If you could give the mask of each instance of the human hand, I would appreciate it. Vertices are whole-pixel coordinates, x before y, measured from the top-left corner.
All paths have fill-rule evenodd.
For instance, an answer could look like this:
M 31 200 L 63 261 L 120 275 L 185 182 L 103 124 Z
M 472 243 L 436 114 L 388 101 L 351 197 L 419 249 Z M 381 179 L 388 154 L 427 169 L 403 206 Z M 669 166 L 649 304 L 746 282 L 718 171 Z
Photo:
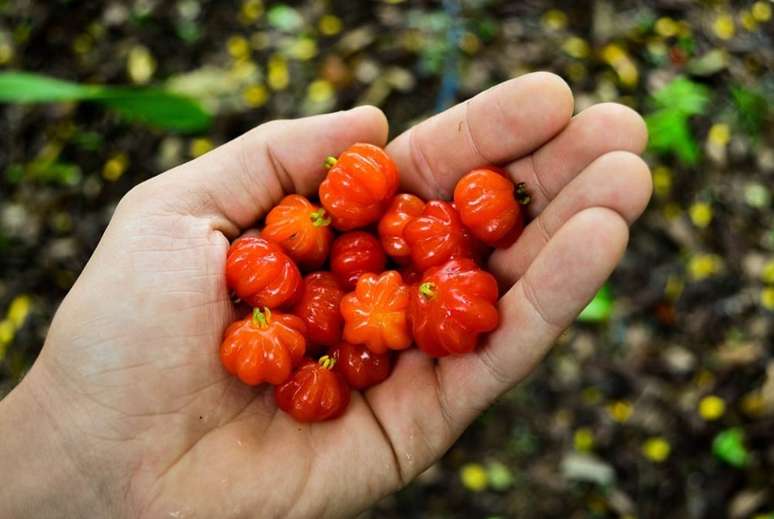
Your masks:
M 122 199 L 97 249 L 55 316 L 41 355 L 25 379 L 0 405 L 1 465 L 26 468 L 3 471 L 7 480 L 0 482 L 0 517 L 34 512 L 36 516 L 238 517 L 319 517 L 351 515 L 403 486 L 441 456 L 479 413 L 529 373 L 613 270 L 624 250 L 630 225 L 645 208 L 651 192 L 649 169 L 638 156 L 647 141 L 644 123 L 631 109 L 611 104 L 596 105 L 571 119 L 573 100 L 567 85 L 553 74 L 535 73 L 505 82 L 408 130 L 386 147 L 400 169 L 404 189 L 427 198 L 449 198 L 456 180 L 473 167 L 490 163 L 503 164 L 515 180 L 526 182 L 532 194 L 531 222 L 515 246 L 494 253 L 488 266 L 505 287 L 499 305 L 503 322 L 477 353 L 434 360 L 413 349 L 402 353 L 390 378 L 361 395 L 356 393 L 343 417 L 325 423 L 299 424 L 275 408 L 271 387 L 247 387 L 223 371 L 217 352 L 224 328 L 237 317 L 223 278 L 228 243 L 255 224 L 285 193 L 314 194 L 323 175 L 322 160 L 359 141 L 385 145 L 388 125 L 381 111 L 368 107 L 292 121 L 271 121 L 202 157 L 140 184 Z

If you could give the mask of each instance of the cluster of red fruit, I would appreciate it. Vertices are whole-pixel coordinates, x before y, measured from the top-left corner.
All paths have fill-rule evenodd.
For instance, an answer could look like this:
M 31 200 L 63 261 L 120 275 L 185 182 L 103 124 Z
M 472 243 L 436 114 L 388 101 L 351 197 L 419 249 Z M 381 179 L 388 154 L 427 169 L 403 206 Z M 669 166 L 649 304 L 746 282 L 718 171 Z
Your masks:
M 516 188 L 503 171 L 493 167 L 472 170 L 457 183 L 453 201 L 424 201 L 411 194 L 397 194 L 399 179 L 395 164 L 381 148 L 362 143 L 351 146 L 337 159 L 327 159 L 328 174 L 319 187 L 320 207 L 301 195 L 288 195 L 268 213 L 261 235 L 240 238 L 229 248 L 226 270 L 227 284 L 237 297 L 254 308 L 252 314 L 228 327 L 219 353 L 226 369 L 247 384 L 273 383 L 277 405 L 299 421 L 321 421 L 339 416 L 349 403 L 351 388 L 361 391 L 386 379 L 391 371 L 394 350 L 404 350 L 413 344 L 432 357 L 470 352 L 476 348 L 479 336 L 498 326 L 498 286 L 494 276 L 478 267 L 490 248 L 512 245 L 524 227 L 521 203 L 528 201 L 521 184 Z M 400 270 L 385 270 L 389 259 Z M 327 260 L 329 270 L 321 271 Z M 337 237 L 332 228 L 342 232 Z

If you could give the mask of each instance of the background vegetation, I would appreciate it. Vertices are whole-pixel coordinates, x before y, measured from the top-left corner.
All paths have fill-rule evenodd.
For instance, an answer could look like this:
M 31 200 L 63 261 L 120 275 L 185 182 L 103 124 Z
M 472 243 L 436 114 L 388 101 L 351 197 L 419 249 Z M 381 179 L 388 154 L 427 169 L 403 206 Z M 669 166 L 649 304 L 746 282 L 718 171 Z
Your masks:
M 447 456 L 404 491 L 380 503 L 367 517 L 695 517 L 774 518 L 774 206 L 774 130 L 770 109 L 774 90 L 773 5 L 770 1 L 598 0 L 591 2 L 469 0 L 356 2 L 308 0 L 291 4 L 203 0 L 57 1 L 0 0 L 0 102 L 0 181 L 0 396 L 10 390 L 32 363 L 44 339 L 51 316 L 93 250 L 119 198 L 135 183 L 202 153 L 261 122 L 372 103 L 386 110 L 394 135 L 416 121 L 497 82 L 532 70 L 547 69 L 564 76 L 576 93 L 577 111 L 599 101 L 619 101 L 645 114 L 652 135 L 647 159 L 652 167 L 656 194 L 642 221 L 634 227 L 629 251 L 610 283 L 529 382 L 512 391 L 471 427 Z

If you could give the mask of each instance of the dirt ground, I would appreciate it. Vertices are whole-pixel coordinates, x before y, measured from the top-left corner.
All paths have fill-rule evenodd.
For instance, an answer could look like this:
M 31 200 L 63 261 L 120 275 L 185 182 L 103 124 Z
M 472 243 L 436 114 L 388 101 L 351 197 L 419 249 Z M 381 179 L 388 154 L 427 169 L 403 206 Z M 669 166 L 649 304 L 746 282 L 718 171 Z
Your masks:
M 393 136 L 418 120 L 503 80 L 533 70 L 551 70 L 565 78 L 576 94 L 576 111 L 605 100 L 624 103 L 648 116 L 655 195 L 644 217 L 632 228 L 630 248 L 600 301 L 603 312 L 567 329 L 544 364 L 523 384 L 503 397 L 465 433 L 446 456 L 406 489 L 380 503 L 364 517 L 690 517 L 774 518 L 774 158 L 774 127 L 769 107 L 774 96 L 772 2 L 608 1 L 574 2 L 471 0 L 464 2 L 355 2 L 310 0 L 294 3 L 136 0 L 103 2 L 0 0 L 0 70 L 26 70 L 84 83 L 158 85 L 198 98 L 214 115 L 212 126 L 194 134 L 181 134 L 126 120 L 97 103 L 0 105 L 0 395 L 7 393 L 36 359 L 54 311 L 92 252 L 118 200 L 133 185 L 211 148 L 264 121 L 340 109 L 363 103 L 379 105 L 389 117 Z

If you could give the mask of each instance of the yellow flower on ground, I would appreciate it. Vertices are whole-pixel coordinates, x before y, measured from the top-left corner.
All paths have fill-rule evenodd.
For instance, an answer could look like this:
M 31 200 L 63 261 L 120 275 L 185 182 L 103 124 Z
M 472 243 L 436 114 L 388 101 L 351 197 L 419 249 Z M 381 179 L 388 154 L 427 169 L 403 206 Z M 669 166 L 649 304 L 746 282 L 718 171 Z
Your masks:
M 16 329 L 21 328 L 24 324 L 32 306 L 32 301 L 30 296 L 26 294 L 20 294 L 14 298 L 9 306 L 7 313 L 7 320 L 11 322 Z
M 332 36 L 337 34 L 341 31 L 342 27 L 342 23 L 341 19 L 334 15 L 326 14 L 321 17 L 318 26 L 321 33 L 326 36 Z
M 567 15 L 563 11 L 556 9 L 551 9 L 544 14 L 542 18 L 542 22 L 544 26 L 552 30 L 560 30 L 566 27 L 568 20 Z
M 719 256 L 711 254 L 697 254 L 690 259 L 688 269 L 690 276 L 693 280 L 698 281 L 705 279 L 719 272 L 723 265 L 722 260 Z
M 629 420 L 629 419 L 633 413 L 633 407 L 630 402 L 623 400 L 619 400 L 609 404 L 607 409 L 610 416 L 613 420 L 619 423 L 624 423 Z
M 716 17 L 712 25 L 713 31 L 720 39 L 727 40 L 732 38 L 735 34 L 735 26 L 733 17 L 728 14 L 722 14 Z
M 582 452 L 588 452 L 592 450 L 594 446 L 594 441 L 593 432 L 589 428 L 585 427 L 581 427 L 575 431 L 573 438 L 573 442 L 575 450 Z
M 469 463 L 462 466 L 460 470 L 460 478 L 464 486 L 469 490 L 475 492 L 479 492 L 485 490 L 488 484 L 488 479 L 486 470 L 481 464 L 475 463 Z
M 770 311 L 774 311 L 774 287 L 765 287 L 761 292 L 761 303 L 763 307 Z
M 243 35 L 233 35 L 227 39 L 227 51 L 231 57 L 237 60 L 242 60 L 248 57 L 251 51 L 249 42 Z
M 565 40 L 562 46 L 562 50 L 571 57 L 578 59 L 582 59 L 588 57 L 590 53 L 590 48 L 587 42 L 583 39 L 573 35 Z
M 766 22 L 770 20 L 772 15 L 772 10 L 771 6 L 769 2 L 763 1 L 758 1 L 753 4 L 751 11 L 754 18 L 759 22 Z
M 321 80 L 316 80 L 311 83 L 308 88 L 307 95 L 308 99 L 313 102 L 318 103 L 324 102 L 328 100 L 333 96 L 334 90 L 330 82 L 319 79 Z
M 730 139 L 730 128 L 728 124 L 722 123 L 715 123 L 710 129 L 708 135 L 708 139 L 710 143 L 721 147 L 725 147 L 728 143 Z
M 657 20 L 654 27 L 656 33 L 664 37 L 670 37 L 674 36 L 678 33 L 679 27 L 676 21 L 670 17 L 662 17 Z
M 626 51 L 619 45 L 612 43 L 604 47 L 601 54 L 603 60 L 609 64 L 616 72 L 620 81 L 623 85 L 631 87 L 637 84 L 639 77 L 639 72 L 634 62 Z
M 261 0 L 245 0 L 242 4 L 240 14 L 240 21 L 246 24 L 254 22 L 260 18 L 263 13 L 263 4 Z
M 761 278 L 765 283 L 770 284 L 774 284 L 774 259 L 769 259 L 764 265 L 761 274 Z
M 114 155 L 104 164 L 102 171 L 102 175 L 107 181 L 114 182 L 120 178 L 126 170 L 128 165 L 128 156 L 122 152 Z
M 672 186 L 672 177 L 671 170 L 664 166 L 658 166 L 653 169 L 653 183 L 655 194 L 660 197 L 666 197 L 669 193 Z
M 740 22 L 743 28 L 748 31 L 755 31 L 758 27 L 758 23 L 751 11 L 746 9 L 744 9 L 739 12 Z
M 702 418 L 708 421 L 713 421 L 719 419 L 725 413 L 726 405 L 723 399 L 715 395 L 709 395 L 701 399 L 698 409 Z
M 135 45 L 129 52 L 127 59 L 127 71 L 128 75 L 133 82 L 137 84 L 145 84 L 151 79 L 156 69 L 156 61 L 148 49 L 141 45 Z
M 243 98 L 247 106 L 254 108 L 262 106 L 266 103 L 269 97 L 269 93 L 265 86 L 258 84 L 247 87 L 243 93 Z
M 192 157 L 197 157 L 203 155 L 208 152 L 214 148 L 213 142 L 209 139 L 205 137 L 201 137 L 199 138 L 195 138 L 191 141 L 189 150 Z
M 9 319 L 5 319 L 0 322 L 0 346 L 10 343 L 13 339 L 16 329 L 13 322 Z
M 702 228 L 707 227 L 711 221 L 713 216 L 711 206 L 704 202 L 696 202 L 690 207 L 689 212 L 690 217 L 695 226 Z
M 645 441 L 642 446 L 642 452 L 645 457 L 653 462 L 660 463 L 664 461 L 669 457 L 671 450 L 670 444 L 662 437 L 652 437 Z
M 286 59 L 282 56 L 278 54 L 275 54 L 270 57 L 268 65 L 268 82 L 270 87 L 274 90 L 284 90 L 289 85 L 289 72 Z
M 302 37 L 295 41 L 291 46 L 288 51 L 291 57 L 302 61 L 306 61 L 317 55 L 318 49 L 316 41 L 310 38 Z

